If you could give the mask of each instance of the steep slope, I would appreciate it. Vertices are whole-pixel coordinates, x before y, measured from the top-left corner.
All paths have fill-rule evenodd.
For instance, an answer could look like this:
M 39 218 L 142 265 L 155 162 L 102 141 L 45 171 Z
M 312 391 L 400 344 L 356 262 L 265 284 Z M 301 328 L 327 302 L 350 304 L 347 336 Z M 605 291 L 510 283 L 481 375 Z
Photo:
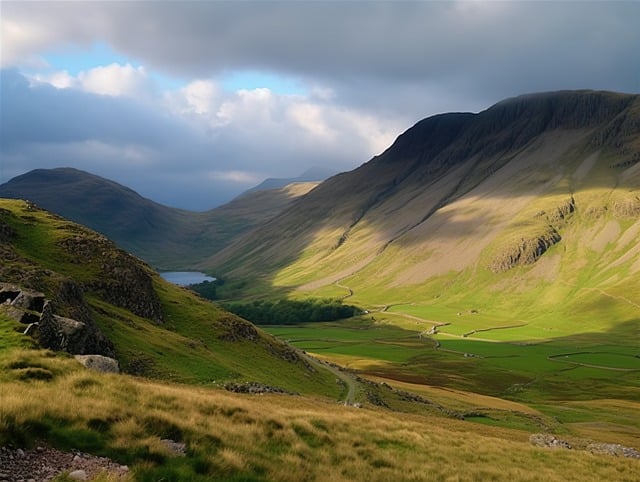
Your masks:
M 300 183 L 265 191 L 245 194 L 218 208 L 205 212 L 191 212 L 160 205 L 115 182 L 72 168 L 38 169 L 17 177 L 0 186 L 0 197 L 29 200 L 46 209 L 105 234 L 124 248 L 160 269 L 186 269 L 203 257 L 219 250 L 235 237 L 278 213 L 293 199 L 315 187 L 316 183 Z
M 436 296 L 457 296 L 458 300 L 478 291 L 488 297 L 488 288 L 516 294 L 510 299 L 519 310 L 527 287 L 545 280 L 555 304 L 564 301 L 560 284 L 589 273 L 586 288 L 604 288 L 604 283 L 615 284 L 611 293 L 638 292 L 638 253 L 633 240 L 638 229 L 640 138 L 640 97 L 604 92 L 579 91 L 530 95 L 506 100 L 478 114 L 446 114 L 424 119 L 399 137 L 387 151 L 354 171 L 331 178 L 274 219 L 210 258 L 200 266 L 229 278 L 255 278 L 278 289 L 298 289 L 323 293 L 336 292 L 335 281 L 349 286 L 362 302 L 379 303 L 429 300 Z M 456 279 L 460 291 L 442 289 Z M 603 270 L 590 272 L 597 257 Z
M 0 204 L 0 282 L 39 292 L 51 301 L 53 313 L 70 319 L 98 327 L 106 345 L 78 349 L 73 352 L 115 354 L 123 368 L 130 373 L 183 382 L 194 383 L 253 381 L 296 392 L 308 392 L 339 396 L 334 377 L 329 371 L 312 366 L 293 349 L 267 335 L 249 323 L 184 290 L 164 281 L 147 265 L 118 248 L 103 236 L 25 202 L 1 199 Z M 5 316 L 1 316 L 0 324 L 9 323 Z M 59 336 L 69 336 L 68 332 L 61 330 Z

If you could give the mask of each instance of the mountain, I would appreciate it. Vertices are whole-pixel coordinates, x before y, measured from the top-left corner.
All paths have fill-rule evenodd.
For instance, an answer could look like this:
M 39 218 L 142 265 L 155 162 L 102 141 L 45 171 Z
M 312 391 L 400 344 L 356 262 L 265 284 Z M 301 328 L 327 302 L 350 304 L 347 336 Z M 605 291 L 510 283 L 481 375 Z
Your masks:
M 340 297 L 368 312 L 366 323 L 276 331 L 296 346 L 357 370 L 359 374 L 393 384 L 398 382 L 474 392 L 531 405 L 583 437 L 603 437 L 615 431 L 629 433 L 628 443 L 637 448 L 640 435 L 636 422 L 611 421 L 598 425 L 621 407 L 632 406 L 637 410 L 640 397 L 640 335 L 638 318 L 640 288 L 640 95 L 582 91 L 536 94 L 505 100 L 482 112 L 445 114 L 424 119 L 401 135 L 385 152 L 353 171 L 332 177 L 270 221 L 241 237 L 201 264 L 239 289 L 236 296 L 262 291 L 264 297 Z
M 315 187 L 316 183 L 301 183 L 243 195 L 222 206 L 206 212 L 193 212 L 167 207 L 142 197 L 132 190 L 117 183 L 86 172 L 70 168 L 38 169 L 17 177 L 0 186 L 0 197 L 29 200 L 46 209 L 103 233 L 124 248 L 160 269 L 187 269 L 196 262 L 225 246 L 234 237 L 263 222 L 284 209 L 290 201 Z
M 245 192 L 245 194 L 256 191 L 278 189 L 294 183 L 321 182 L 334 175 L 338 172 L 329 168 L 317 167 L 312 167 L 297 177 L 291 178 L 267 178 L 261 183 Z
M 625 301 L 640 296 L 639 252 L 634 241 L 640 229 L 640 96 L 605 92 L 572 91 L 528 95 L 505 100 L 482 112 L 444 114 L 424 119 L 401 135 L 385 152 L 353 171 L 334 176 L 274 218 L 213 255 L 199 266 L 228 279 L 251 279 L 269 290 L 310 292 L 320 295 L 353 292 L 353 301 L 375 305 L 398 303 L 431 303 L 436 299 L 453 307 L 476 306 L 516 316 L 534 316 L 561 308 L 570 318 L 609 317 L 604 307 L 615 301 L 626 319 L 635 309 Z M 590 314 L 580 305 L 587 299 L 603 301 Z
M 194 293 L 166 282 L 146 264 L 122 250 L 102 235 L 41 209 L 28 202 L 0 199 L 0 279 L 3 295 L 0 315 L 14 315 L 17 310 L 21 323 L 40 322 L 38 339 L 43 347 L 79 354 L 98 354 L 116 357 L 124 370 L 133 374 L 185 383 L 256 382 L 293 392 L 307 392 L 340 395 L 333 375 L 326 370 L 315 368 L 296 351 L 241 319 L 198 297 Z M 5 333 L 5 319 L 0 316 L 1 333 Z M 15 299 L 33 300 L 16 303 Z M 14 299 L 10 305 L 4 302 Z

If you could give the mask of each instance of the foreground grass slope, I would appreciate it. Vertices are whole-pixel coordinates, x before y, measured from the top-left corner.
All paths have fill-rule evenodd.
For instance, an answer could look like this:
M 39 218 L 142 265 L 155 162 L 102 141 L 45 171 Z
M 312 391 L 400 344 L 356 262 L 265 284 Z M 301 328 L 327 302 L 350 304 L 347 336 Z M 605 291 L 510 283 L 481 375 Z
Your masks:
M 252 381 L 273 385 L 293 392 L 316 393 L 335 398 L 341 395 L 331 372 L 310 365 L 295 350 L 237 317 L 183 289 L 166 282 L 146 264 L 119 249 L 103 236 L 22 201 L 0 200 L 0 226 L 2 230 L 0 281 L 40 291 L 53 301 L 59 314 L 93 320 L 114 345 L 118 360 L 125 371 L 151 377 L 200 384 Z
M 81 447 L 86 451 L 107 456 L 130 467 L 130 479 L 146 481 L 216 480 L 289 481 L 312 480 L 365 480 L 464 481 L 507 480 L 532 481 L 602 480 L 637 481 L 637 460 L 595 455 L 583 450 L 586 440 L 572 440 L 577 450 L 553 450 L 533 447 L 528 441 L 529 432 L 486 426 L 431 415 L 399 414 L 386 409 L 345 407 L 331 402 L 297 396 L 277 395 L 254 396 L 233 394 L 212 389 L 162 383 L 121 375 L 98 374 L 83 369 L 76 362 L 45 351 L 11 349 L 0 352 L 0 445 L 11 442 L 22 446 L 45 442 L 60 448 Z M 187 444 L 186 457 L 171 454 L 161 441 L 164 437 Z

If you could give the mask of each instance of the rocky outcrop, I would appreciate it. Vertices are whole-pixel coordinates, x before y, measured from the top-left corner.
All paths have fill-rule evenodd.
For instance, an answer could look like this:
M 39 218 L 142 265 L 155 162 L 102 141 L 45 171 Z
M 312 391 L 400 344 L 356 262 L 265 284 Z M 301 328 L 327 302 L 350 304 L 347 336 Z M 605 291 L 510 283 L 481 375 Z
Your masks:
M 585 446 L 580 444 L 574 448 L 568 441 L 556 438 L 554 435 L 542 433 L 532 434 L 529 438 L 530 443 L 538 447 L 561 449 L 572 449 L 585 450 L 597 455 L 608 455 L 627 458 L 640 459 L 640 452 L 633 448 L 623 446 L 619 444 L 603 443 L 590 443 Z
M 159 323 L 163 322 L 163 313 L 158 296 L 153 286 L 152 272 L 141 261 L 118 248 L 105 237 L 94 233 L 90 235 L 84 233 L 64 239 L 57 244 L 70 254 L 73 263 L 90 266 L 98 264 L 99 274 L 85 283 L 85 290 L 95 292 L 103 299 L 111 304 L 126 309 L 139 316 Z
M 498 255 L 494 258 L 489 267 L 492 272 L 497 273 L 506 271 L 517 266 L 533 264 L 552 246 L 558 243 L 562 238 L 556 229 L 549 225 L 546 230 L 539 235 L 527 238 L 523 238 L 518 242 L 511 245 L 506 248 Z
M 560 222 L 566 219 L 571 213 L 575 212 L 576 207 L 574 198 L 572 197 L 564 202 L 557 206 L 547 214 L 547 220 L 552 224 Z
M 601 443 L 592 443 L 586 446 L 586 450 L 594 454 L 604 455 L 608 455 L 638 459 L 640 459 L 640 451 L 633 448 L 623 446 L 619 444 Z
M 244 383 L 228 383 L 224 385 L 224 388 L 229 391 L 236 393 L 263 394 L 268 393 L 275 393 L 293 395 L 297 395 L 296 393 L 290 392 L 278 387 L 271 386 L 263 384 L 256 382 L 246 382 Z
M 636 218 L 640 217 L 640 197 L 635 196 L 624 199 L 614 201 L 612 208 L 613 213 L 616 217 L 621 218 Z
M 15 230 L 10 226 L 4 222 L 0 221 L 0 242 L 4 243 L 15 237 Z M 0 213 L 10 213 L 9 211 L 4 209 L 0 209 Z
M 123 478 L 129 474 L 128 466 L 119 464 L 108 458 L 96 456 L 74 450 L 69 452 L 65 452 L 49 447 L 38 446 L 32 449 L 25 449 L 9 447 L 0 447 L 0 481 L 16 482 L 33 480 L 39 482 L 49 481 L 66 472 L 72 480 L 92 480 L 102 473 L 106 473 L 109 480 Z M 72 477 L 72 473 L 76 473 L 76 478 Z
M 566 441 L 559 439 L 554 436 L 550 434 L 542 434 L 532 434 L 529 438 L 530 443 L 538 447 L 554 448 L 565 449 L 571 449 L 572 447 L 570 443 Z
M 76 355 L 74 358 L 87 368 L 100 372 L 107 373 L 119 373 L 120 371 L 118 361 L 112 358 L 99 355 Z
M 219 336 L 219 339 L 226 341 L 230 341 L 234 342 L 241 341 L 247 341 L 256 342 L 258 339 L 258 333 L 256 329 L 252 324 L 241 319 L 228 317 L 221 321 L 224 323 L 225 332 Z
M 74 354 L 98 354 L 113 357 L 115 353 L 113 345 L 102 333 L 88 314 L 80 310 L 80 314 L 84 315 L 83 321 L 54 314 L 53 303 L 41 293 L 25 289 L 12 284 L 0 283 L 0 309 L 11 318 L 26 325 L 24 333 L 34 337 L 42 347 Z M 85 307 L 81 292 L 78 292 L 79 300 L 77 304 Z

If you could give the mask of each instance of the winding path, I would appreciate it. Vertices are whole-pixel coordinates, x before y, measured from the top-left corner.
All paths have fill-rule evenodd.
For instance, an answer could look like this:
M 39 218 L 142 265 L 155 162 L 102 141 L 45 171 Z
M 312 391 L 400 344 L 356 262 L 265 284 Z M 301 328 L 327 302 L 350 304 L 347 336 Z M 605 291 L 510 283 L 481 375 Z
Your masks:
M 342 401 L 348 405 L 354 404 L 357 387 L 357 383 L 354 378 L 354 377 L 340 369 L 335 365 L 323 361 L 315 358 L 305 353 L 300 354 L 310 363 L 318 368 L 323 368 L 332 372 L 336 377 L 342 381 L 347 389 L 347 393 Z

